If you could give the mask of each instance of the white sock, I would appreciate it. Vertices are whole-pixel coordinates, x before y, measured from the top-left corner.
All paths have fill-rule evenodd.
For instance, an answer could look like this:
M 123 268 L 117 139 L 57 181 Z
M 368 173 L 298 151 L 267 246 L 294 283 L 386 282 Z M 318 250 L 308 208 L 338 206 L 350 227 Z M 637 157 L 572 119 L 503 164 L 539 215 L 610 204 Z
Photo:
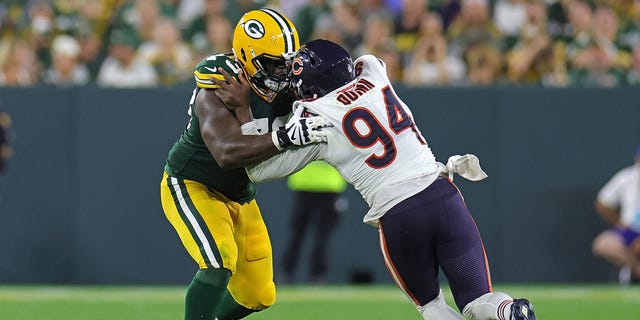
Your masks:
M 510 320 L 510 311 L 513 299 L 505 293 L 496 292 L 494 293 L 488 293 L 472 301 L 465 306 L 463 310 L 463 314 L 470 319 L 485 320 Z
M 435 299 L 424 305 L 417 308 L 420 313 L 424 319 L 433 320 L 465 320 L 461 315 L 446 304 L 442 290 L 439 294 Z

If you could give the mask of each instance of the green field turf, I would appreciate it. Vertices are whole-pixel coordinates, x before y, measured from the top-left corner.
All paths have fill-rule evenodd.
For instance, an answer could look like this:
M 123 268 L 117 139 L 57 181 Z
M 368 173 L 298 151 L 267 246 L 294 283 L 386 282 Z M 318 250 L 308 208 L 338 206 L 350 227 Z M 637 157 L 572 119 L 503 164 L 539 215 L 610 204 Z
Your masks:
M 0 286 L 0 319 L 5 320 L 182 320 L 184 287 L 85 287 L 63 286 L 5 286 Z M 352 320 L 356 319 L 371 320 L 421 320 L 420 316 L 399 290 L 390 286 L 368 286 L 362 287 L 340 286 L 280 286 L 277 304 L 266 311 L 250 316 L 250 320 Z M 514 297 L 526 296 L 534 302 L 539 320 L 625 320 L 640 319 L 640 286 L 630 287 L 620 287 L 612 285 L 553 285 L 531 286 L 497 286 L 493 289 L 510 293 Z M 444 290 L 450 303 L 450 292 Z

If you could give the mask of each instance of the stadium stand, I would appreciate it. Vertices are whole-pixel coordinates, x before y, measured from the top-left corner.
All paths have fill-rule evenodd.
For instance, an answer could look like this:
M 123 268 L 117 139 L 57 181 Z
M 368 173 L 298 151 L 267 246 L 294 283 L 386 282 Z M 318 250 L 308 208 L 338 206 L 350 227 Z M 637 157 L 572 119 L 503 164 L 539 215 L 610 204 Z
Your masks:
M 410 86 L 463 86 L 518 85 L 555 87 L 578 86 L 612 87 L 640 84 L 640 0 L 315 0 L 7 0 L 0 3 L 0 87 L 20 87 L 46 84 L 63 86 L 100 85 L 98 75 L 109 57 L 128 56 L 117 52 L 124 42 L 135 49 L 135 59 L 122 58 L 124 64 L 150 64 L 155 70 L 154 86 L 170 86 L 190 81 L 191 67 L 209 53 L 230 51 L 231 27 L 244 11 L 260 7 L 272 7 L 289 15 L 300 28 L 302 41 L 322 37 L 340 43 L 355 55 L 370 53 L 386 59 L 392 81 Z M 60 54 L 73 57 L 61 62 Z

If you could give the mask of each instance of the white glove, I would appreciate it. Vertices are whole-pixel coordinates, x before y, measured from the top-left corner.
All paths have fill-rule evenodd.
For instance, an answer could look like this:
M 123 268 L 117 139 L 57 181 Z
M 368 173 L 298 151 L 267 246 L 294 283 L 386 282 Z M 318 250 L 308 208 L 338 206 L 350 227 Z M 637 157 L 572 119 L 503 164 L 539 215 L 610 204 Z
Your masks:
M 333 125 L 327 120 L 319 116 L 307 117 L 301 117 L 304 108 L 297 108 L 290 119 L 285 125 L 285 127 L 273 132 L 272 133 L 272 141 L 279 151 L 292 146 L 302 146 L 313 143 L 327 142 L 326 133 L 318 129 L 331 126 Z

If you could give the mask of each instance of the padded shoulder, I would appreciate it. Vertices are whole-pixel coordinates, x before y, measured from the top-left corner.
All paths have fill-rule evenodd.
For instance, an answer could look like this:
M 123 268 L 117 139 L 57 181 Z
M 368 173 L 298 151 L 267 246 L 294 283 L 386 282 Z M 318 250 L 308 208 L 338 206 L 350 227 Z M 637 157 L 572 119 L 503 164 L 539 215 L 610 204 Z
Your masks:
M 386 68 L 386 65 L 383 60 L 380 59 L 375 56 L 367 54 L 357 58 L 354 62 L 356 73 L 356 77 L 365 72 L 370 75 L 378 77 L 386 78 L 388 80 Z
M 240 71 L 240 67 L 234 59 L 232 54 L 217 54 L 215 55 L 211 55 L 203 59 L 194 69 L 194 76 L 197 86 L 201 88 L 215 89 L 219 87 L 212 82 L 208 77 L 212 77 L 220 80 L 224 80 L 223 75 L 218 70 L 218 68 L 222 68 L 235 78 Z

